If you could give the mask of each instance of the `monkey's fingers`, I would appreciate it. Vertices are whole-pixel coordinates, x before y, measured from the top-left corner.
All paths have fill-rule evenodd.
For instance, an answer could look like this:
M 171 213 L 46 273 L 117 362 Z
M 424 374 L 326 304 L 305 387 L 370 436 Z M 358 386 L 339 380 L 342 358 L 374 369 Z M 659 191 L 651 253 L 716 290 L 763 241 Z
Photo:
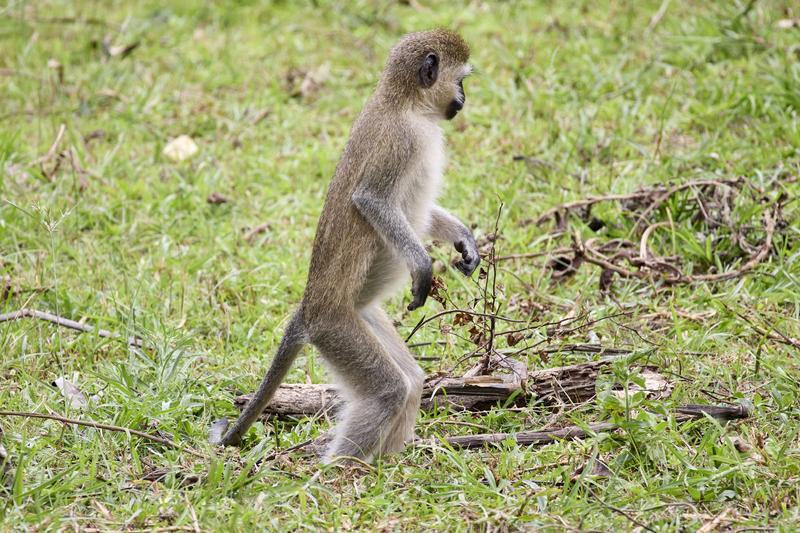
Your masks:
M 432 287 L 432 279 L 425 279 L 423 280 L 412 282 L 412 301 L 407 308 L 410 311 L 418 308 L 424 305 Z
M 214 422 L 211 426 L 209 430 L 208 437 L 210 443 L 214 445 L 220 445 L 225 434 L 229 426 L 229 422 L 227 418 L 223 418 Z
M 462 260 L 459 260 L 454 263 L 455 267 L 466 276 L 469 277 L 475 270 L 480 263 L 480 257 L 476 254 L 472 256 L 465 253 Z
M 421 296 L 415 294 L 412 301 L 407 307 L 408 310 L 411 311 L 423 306 L 427 298 L 427 294 Z

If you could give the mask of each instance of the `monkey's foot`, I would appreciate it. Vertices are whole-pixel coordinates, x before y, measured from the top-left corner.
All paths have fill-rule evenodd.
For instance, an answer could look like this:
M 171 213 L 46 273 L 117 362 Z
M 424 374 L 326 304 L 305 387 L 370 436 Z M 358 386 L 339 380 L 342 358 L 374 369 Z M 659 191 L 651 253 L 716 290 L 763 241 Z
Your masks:
M 214 422 L 211 426 L 209 430 L 208 437 L 210 443 L 214 445 L 221 445 L 223 438 L 226 433 L 229 426 L 229 422 L 227 418 L 223 418 Z

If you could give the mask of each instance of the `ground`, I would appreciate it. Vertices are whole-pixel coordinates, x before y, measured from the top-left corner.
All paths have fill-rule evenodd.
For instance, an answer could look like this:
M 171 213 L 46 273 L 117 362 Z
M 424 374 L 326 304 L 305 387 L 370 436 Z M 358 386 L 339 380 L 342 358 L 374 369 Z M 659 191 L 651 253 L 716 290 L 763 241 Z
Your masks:
M 794 529 L 800 518 L 800 367 L 800 260 L 796 202 L 800 156 L 800 6 L 790 0 L 739 1 L 413 2 L 9 2 L 0 11 L 0 313 L 36 308 L 144 340 L 143 348 L 29 319 L 0 324 L 0 409 L 63 415 L 145 431 L 206 454 L 207 460 L 136 436 L 23 417 L 0 416 L 3 444 L 15 466 L 0 492 L 0 530 L 499 530 L 542 529 L 599 530 Z M 629 352 L 598 381 L 596 398 L 581 405 L 498 407 L 486 412 L 461 413 L 446 409 L 421 415 L 417 432 L 438 443 L 417 446 L 366 469 L 324 469 L 300 454 L 256 464 L 262 457 L 325 432 L 330 421 L 309 418 L 258 423 L 240 449 L 216 450 L 204 442 L 211 421 L 235 414 L 232 398 L 255 387 L 274 352 L 287 318 L 302 294 L 313 235 L 323 196 L 353 120 L 375 83 L 390 46 L 405 32 L 436 26 L 454 28 L 471 44 L 475 74 L 466 81 L 467 109 L 445 128 L 450 159 L 441 203 L 472 225 L 485 250 L 496 255 L 542 254 L 483 263 L 488 276 L 466 279 L 448 265 L 455 253 L 443 245 L 432 248 L 446 300 L 407 313 L 410 284 L 388 304 L 402 335 L 440 310 L 460 308 L 493 311 L 527 326 L 497 321 L 494 349 L 522 360 L 533 370 L 603 357 L 569 349 L 569 344 L 588 343 Z M 642 187 L 739 178 L 738 186 L 687 187 L 647 214 L 649 251 L 690 276 L 734 272 L 730 279 L 668 281 L 678 274 L 615 258 L 615 266 L 641 274 L 625 277 L 573 257 L 582 243 L 631 240 L 639 256 L 641 204 L 608 200 L 565 217 L 536 220 L 554 206 L 594 196 L 631 194 Z M 485 322 L 468 323 L 452 314 L 426 324 L 413 336 L 414 352 L 427 372 L 462 373 L 485 354 Z M 445 436 L 586 424 L 614 420 L 622 429 L 540 447 L 504 443 L 468 452 L 444 445 Z M 687 404 L 745 404 L 751 417 L 728 425 L 708 418 L 682 424 L 670 412 Z M 645 364 L 667 377 L 675 389 L 667 399 L 610 391 L 638 383 Z M 296 362 L 290 382 L 328 382 L 320 361 L 310 348 Z M 163 151 L 179 135 L 188 135 L 199 149 L 184 161 Z M 777 224 L 762 259 L 736 275 L 765 241 L 770 216 Z M 87 405 L 52 385 L 58 377 L 71 381 L 89 400 Z

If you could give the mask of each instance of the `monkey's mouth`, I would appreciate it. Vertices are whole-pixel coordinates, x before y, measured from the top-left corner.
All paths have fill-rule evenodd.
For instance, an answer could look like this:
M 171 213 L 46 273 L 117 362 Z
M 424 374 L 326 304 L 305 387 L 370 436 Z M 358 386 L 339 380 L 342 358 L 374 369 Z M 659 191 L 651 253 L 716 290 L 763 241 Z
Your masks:
M 464 103 L 457 100 L 452 100 L 449 104 L 445 112 L 445 115 L 448 121 L 452 119 L 464 108 Z

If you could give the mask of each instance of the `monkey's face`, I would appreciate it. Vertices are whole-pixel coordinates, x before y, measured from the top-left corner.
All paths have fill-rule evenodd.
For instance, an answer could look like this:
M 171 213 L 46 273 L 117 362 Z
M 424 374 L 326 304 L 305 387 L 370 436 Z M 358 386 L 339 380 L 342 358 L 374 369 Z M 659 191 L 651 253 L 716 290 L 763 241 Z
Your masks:
M 471 73 L 471 65 L 464 63 L 453 65 L 443 64 L 439 62 L 438 54 L 430 53 L 423 60 L 419 70 L 419 81 L 427 107 L 431 110 L 433 115 L 449 120 L 453 119 L 463 108 L 466 98 L 463 83 L 464 78 Z
M 450 101 L 445 111 L 445 118 L 449 120 L 453 119 L 464 106 L 466 98 L 463 86 L 463 78 L 461 78 L 457 84 L 455 96 Z

